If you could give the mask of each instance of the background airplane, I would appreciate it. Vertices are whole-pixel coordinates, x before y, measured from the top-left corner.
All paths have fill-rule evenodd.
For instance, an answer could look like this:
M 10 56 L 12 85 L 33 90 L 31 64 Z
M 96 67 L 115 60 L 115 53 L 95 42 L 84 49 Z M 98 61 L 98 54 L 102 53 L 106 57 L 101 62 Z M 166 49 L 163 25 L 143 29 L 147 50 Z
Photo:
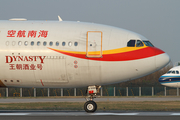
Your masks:
M 112 84 L 135 79 L 148 75 L 166 66 L 170 61 L 169 56 L 163 51 L 153 46 L 153 45 L 148 39 L 141 35 L 124 29 L 100 24 L 80 22 L 56 21 L 26 21 L 26 19 L 12 19 L 9 21 L 0 21 L 0 57 L 2 61 L 0 63 L 1 68 L 0 77 L 0 87 L 22 87 L 61 88 L 82 87 L 87 86 L 90 100 L 88 100 L 84 105 L 85 112 L 96 112 L 97 106 L 93 99 L 99 91 L 102 85 Z
M 170 87 L 176 87 L 177 88 L 178 87 L 179 89 L 180 85 L 180 66 L 178 66 L 171 68 L 166 74 L 162 75 L 159 79 L 159 81 L 162 85 Z

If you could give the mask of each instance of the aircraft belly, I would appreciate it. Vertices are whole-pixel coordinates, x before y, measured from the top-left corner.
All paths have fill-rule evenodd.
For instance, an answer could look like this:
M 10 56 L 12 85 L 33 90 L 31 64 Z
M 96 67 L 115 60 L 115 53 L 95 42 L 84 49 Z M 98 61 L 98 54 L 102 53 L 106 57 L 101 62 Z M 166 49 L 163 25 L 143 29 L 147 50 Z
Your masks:
M 161 84 L 169 87 L 178 87 L 179 89 L 180 85 L 179 83 L 164 83 L 166 84 Z
M 70 57 L 66 59 L 66 66 L 67 74 L 69 82 L 69 86 L 81 86 L 94 85 L 98 83 L 99 84 L 100 84 L 101 78 L 101 67 L 100 62 L 96 61 L 87 60 L 79 59 Z
M 44 62 L 43 69 L 42 71 L 34 71 L 35 76 L 37 85 L 40 85 L 40 87 L 44 87 L 48 86 L 55 87 L 72 87 L 76 86 L 78 87 L 90 85 L 96 85 L 96 84 L 100 85 L 101 83 L 101 66 L 99 61 L 95 61 L 72 58 L 73 57 L 64 57 L 64 59 L 50 59 L 48 58 L 44 60 Z
M 100 85 L 101 83 L 101 66 L 80 66 L 80 69 L 79 69 L 81 80 L 83 84 L 92 85 Z
M 0 80 L 3 84 L 4 85 L 0 85 L 0 87 L 6 87 L 4 86 L 11 87 L 17 87 L 15 86 L 23 87 L 27 87 L 34 86 L 35 84 L 35 80 L 34 71 L 29 68 L 33 63 L 34 66 L 33 62 L 22 61 L 24 62 L 14 61 L 13 57 L 14 58 L 16 57 L 10 56 L 6 57 L 8 55 L 6 54 L 2 56 L 1 57 L 0 59 L 3 60 L 5 55 L 5 64 L 4 63 L 4 62 L 0 64 L 2 71 L 0 72 L 0 76 L 1 76 Z M 17 57 L 16 59 L 18 59 Z
M 155 59 L 154 57 L 150 57 L 150 58 L 135 60 L 131 61 L 127 61 L 111 62 L 103 62 L 102 65 L 102 73 L 101 71 L 103 82 L 102 80 L 102 84 L 117 83 L 118 83 L 122 82 L 139 78 L 144 76 L 150 73 L 148 72 L 151 71 L 156 71 L 155 63 Z
M 44 59 L 43 70 L 34 71 L 34 72 L 36 79 L 36 83 L 38 83 L 42 85 L 42 86 L 57 84 L 67 84 L 69 82 L 68 77 L 66 72 L 66 68 L 65 63 L 66 65 L 66 61 L 65 57 L 61 57 L 57 56 L 58 57 L 46 57 L 45 61 Z

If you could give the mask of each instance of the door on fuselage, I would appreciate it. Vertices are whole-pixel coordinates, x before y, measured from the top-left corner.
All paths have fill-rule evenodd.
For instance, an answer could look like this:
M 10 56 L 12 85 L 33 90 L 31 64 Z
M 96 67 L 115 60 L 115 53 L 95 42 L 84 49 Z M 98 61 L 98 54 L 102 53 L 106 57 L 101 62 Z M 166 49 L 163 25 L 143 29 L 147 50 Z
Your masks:
M 87 32 L 86 47 L 86 57 L 91 58 L 101 58 L 102 56 L 102 32 L 100 31 L 89 31 Z

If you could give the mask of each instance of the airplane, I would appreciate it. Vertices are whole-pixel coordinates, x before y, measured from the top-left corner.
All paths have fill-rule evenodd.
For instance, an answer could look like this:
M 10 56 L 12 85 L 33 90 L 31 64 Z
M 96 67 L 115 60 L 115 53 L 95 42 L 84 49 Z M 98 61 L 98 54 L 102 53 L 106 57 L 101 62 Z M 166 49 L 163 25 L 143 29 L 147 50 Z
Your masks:
M 170 57 L 163 51 L 155 47 L 148 39 L 141 35 L 131 31 L 116 27 L 93 23 L 65 21 L 60 20 L 58 21 L 29 21 L 25 19 L 16 18 L 14 19 L 0 21 L 0 56 L 1 60 L 0 64 L 1 68 L 0 77 L 0 87 L 21 87 L 52 88 L 68 88 L 87 87 L 88 98 L 86 103 L 84 105 L 84 110 L 87 112 L 95 112 L 97 108 L 97 104 L 93 100 L 99 92 L 102 85 L 113 84 L 136 79 L 147 75 L 159 70 L 165 66 L 170 62 Z
M 179 88 L 180 86 L 180 66 L 176 66 L 172 68 L 171 68 L 167 73 L 162 75 L 159 79 L 160 84 L 166 86 L 170 87 L 174 87 Z

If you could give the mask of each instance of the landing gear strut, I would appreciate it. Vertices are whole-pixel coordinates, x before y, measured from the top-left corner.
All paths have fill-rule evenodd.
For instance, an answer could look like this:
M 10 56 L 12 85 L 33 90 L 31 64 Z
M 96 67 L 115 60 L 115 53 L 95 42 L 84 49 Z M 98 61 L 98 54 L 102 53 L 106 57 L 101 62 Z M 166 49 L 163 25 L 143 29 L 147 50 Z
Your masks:
M 88 86 L 87 94 L 88 93 L 89 94 L 88 98 L 86 98 L 87 101 L 84 105 L 84 110 L 89 113 L 91 112 L 91 113 L 96 111 L 97 107 L 97 104 L 92 100 L 97 97 L 94 97 L 98 94 L 96 93 L 99 93 L 99 88 L 100 90 L 101 86 Z M 88 99 L 89 97 L 89 101 Z

